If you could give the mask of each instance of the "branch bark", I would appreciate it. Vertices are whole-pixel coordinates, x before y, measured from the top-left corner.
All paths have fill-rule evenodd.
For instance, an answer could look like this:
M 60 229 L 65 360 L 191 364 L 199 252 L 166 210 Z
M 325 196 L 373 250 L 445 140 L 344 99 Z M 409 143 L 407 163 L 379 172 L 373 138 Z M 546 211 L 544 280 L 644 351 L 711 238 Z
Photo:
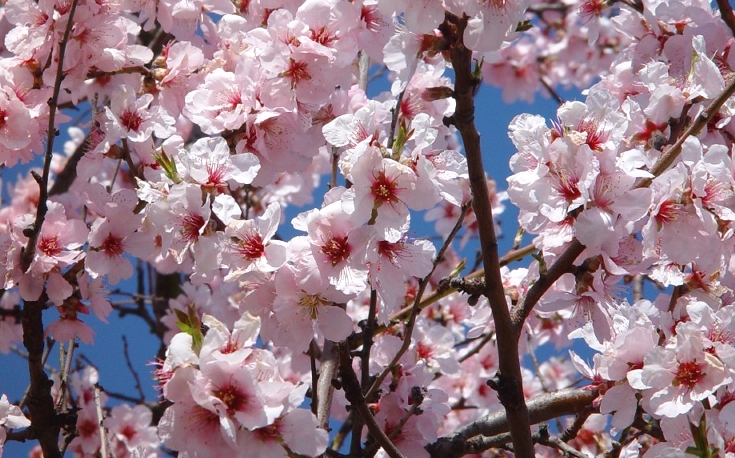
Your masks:
M 453 121 L 462 138 L 467 158 L 470 184 L 472 193 L 473 207 L 477 219 L 482 250 L 486 290 L 485 294 L 491 306 L 497 334 L 499 361 L 499 371 L 492 386 L 498 390 L 498 396 L 507 413 L 510 430 L 512 436 L 515 456 L 521 458 L 532 458 L 534 454 L 534 446 L 531 435 L 528 412 L 523 395 L 522 378 L 518 353 L 518 344 L 519 332 L 513 325 L 506 301 L 500 270 L 497 238 L 495 234 L 491 203 L 481 154 L 480 137 L 474 123 L 474 95 L 480 82 L 473 74 L 472 65 L 472 51 L 464 46 L 463 37 L 468 18 L 447 14 L 446 18 L 450 25 L 447 30 L 450 35 L 450 55 L 455 74 L 455 99 L 457 104 Z
M 27 403 L 32 429 L 40 444 L 44 458 L 61 458 L 62 454 L 58 442 L 61 429 L 61 422 L 56 412 L 51 390 L 53 383 L 46 374 L 43 366 L 44 332 L 42 313 L 45 308 L 46 297 L 44 293 L 39 300 L 24 302 L 21 322 L 23 330 L 23 343 L 28 352 L 29 384 Z M 54 141 L 56 135 L 55 120 L 61 84 L 63 79 L 63 66 L 66 47 L 70 35 L 77 4 L 77 0 L 72 0 L 68 14 L 67 23 L 62 40 L 59 44 L 57 57 L 58 61 L 52 97 L 49 101 L 49 121 L 42 176 L 34 175 L 40 188 L 39 201 L 33 226 L 21 255 L 21 269 L 24 273 L 29 269 L 35 254 L 36 244 L 47 212 L 48 186 Z
M 29 411 L 29 417 L 34 436 L 38 439 L 45 458 L 62 458 L 58 442 L 60 431 L 60 426 L 51 393 L 52 382 L 45 373 L 43 365 L 43 355 L 44 343 L 42 313 L 44 306 L 44 300 L 37 301 L 25 301 L 22 314 L 23 342 L 28 352 L 28 364 L 30 380 L 26 404 Z
M 334 389 L 332 382 L 336 375 L 338 362 L 337 359 L 337 344 L 326 339 L 323 348 L 318 380 L 316 388 L 317 398 L 317 417 L 320 428 L 328 429 L 328 425 Z
M 735 79 L 728 84 L 721 94 L 717 96 L 705 110 L 701 112 L 695 120 L 679 139 L 666 151 L 652 167 L 650 171 L 654 177 L 658 177 L 671 166 L 682 150 L 683 145 L 687 138 L 698 135 L 701 130 L 710 122 L 719 111 L 724 104 L 735 92 Z M 653 178 L 644 178 L 637 183 L 635 187 L 640 188 L 647 187 L 651 185 Z
M 510 430 L 509 417 L 504 411 L 498 411 L 459 429 L 452 434 L 438 439 L 435 443 L 426 446 L 432 458 L 456 458 L 472 452 L 472 448 L 469 445 L 469 440 L 478 436 L 490 437 L 506 433 Z M 597 391 L 586 388 L 568 388 L 538 396 L 527 403 L 530 423 L 535 424 L 546 421 L 565 415 L 575 414 L 591 404 L 598 395 Z
M 350 402 L 351 408 L 355 409 L 358 415 L 362 418 L 370 433 L 384 450 L 389 457 L 393 458 L 404 458 L 404 456 L 396 447 L 377 422 L 369 408 L 362 393 L 362 389 L 355 373 L 352 367 L 352 363 L 347 345 L 340 347 L 339 354 L 339 372 L 346 399 Z
M 725 22 L 735 36 L 735 15 L 733 12 L 732 6 L 729 4 L 729 0 L 717 0 L 717 4 L 721 14 L 723 21 Z

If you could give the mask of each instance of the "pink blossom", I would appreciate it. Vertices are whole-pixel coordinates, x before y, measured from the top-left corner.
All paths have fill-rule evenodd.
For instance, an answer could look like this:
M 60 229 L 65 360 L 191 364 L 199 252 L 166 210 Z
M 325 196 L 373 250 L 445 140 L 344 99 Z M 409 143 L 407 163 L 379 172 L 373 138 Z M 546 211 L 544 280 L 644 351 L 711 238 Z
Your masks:
M 206 36 L 214 33 L 214 24 L 212 18 L 206 13 L 211 12 L 221 15 L 235 13 L 235 6 L 230 1 L 216 0 L 195 0 L 182 3 L 169 0 L 161 2 L 158 9 L 158 14 L 156 18 L 166 32 L 170 32 L 180 40 L 188 40 L 193 39 L 195 34 L 200 27 Z
M 99 432 L 99 420 L 97 415 L 96 408 L 93 402 L 82 403 L 77 415 L 76 428 L 79 434 L 70 445 L 70 449 L 76 453 L 90 455 L 98 453 L 101 444 Z
M 383 13 L 396 11 L 403 12 L 406 27 L 419 33 L 431 33 L 444 20 L 444 6 L 442 0 L 423 0 L 417 1 L 403 0 L 395 2 L 390 2 L 386 0 L 379 0 L 378 5 Z
M 20 318 L 20 297 L 18 293 L 14 291 L 6 291 L 0 299 L 0 309 L 7 312 L 15 309 L 18 313 L 17 318 L 10 315 L 0 315 L 0 353 L 7 354 L 13 346 L 22 342 L 22 337 L 23 333 Z
M 0 398 L 0 453 L 2 453 L 6 435 L 6 428 L 20 428 L 29 427 L 31 423 L 17 406 L 10 404 L 6 395 L 2 394 Z
M 306 0 L 298 9 L 294 18 L 303 22 L 308 28 L 308 36 L 299 37 L 300 45 L 304 50 L 311 50 L 331 58 L 336 67 L 341 68 L 350 65 L 357 55 L 358 49 L 358 42 L 355 35 L 355 30 L 359 24 L 361 11 L 356 3 L 346 3 L 335 0 Z
M 107 324 L 107 317 L 112 311 L 112 306 L 107 299 L 108 291 L 103 287 L 102 277 L 91 279 L 88 272 L 84 272 L 78 280 L 79 290 L 83 300 L 89 301 L 89 305 L 96 317 Z
M 261 391 L 266 387 L 261 384 L 256 385 L 255 381 L 248 372 L 236 370 L 237 366 L 221 362 L 214 361 L 202 367 L 202 371 L 195 380 L 191 390 L 192 397 L 201 406 L 219 416 L 222 436 L 228 441 L 236 442 L 236 431 L 240 425 L 250 430 L 270 424 L 280 412 L 280 407 L 266 405 L 267 400 L 266 395 Z
M 370 283 L 376 290 L 380 297 L 377 319 L 382 323 L 387 323 L 391 315 L 405 305 L 406 289 L 406 281 L 412 277 L 423 278 L 431 271 L 435 248 L 428 240 L 410 240 L 405 236 L 393 243 L 383 239 L 370 228 L 366 227 L 356 233 L 357 243 L 366 246 L 367 256 L 366 260 L 369 266 Z M 404 280 L 397 283 L 398 277 Z
M 374 225 L 384 239 L 390 242 L 396 242 L 408 226 L 409 208 L 418 210 L 429 208 L 435 201 L 429 196 L 421 195 L 415 191 L 417 177 L 415 173 L 408 167 L 392 159 L 382 157 L 379 149 L 363 143 L 367 148 L 356 147 L 356 154 L 359 158 L 351 168 L 350 173 L 354 186 L 354 211 L 351 217 L 357 226 L 369 222 Z M 350 198 L 351 192 L 343 197 Z
M 218 133 L 226 129 L 234 130 L 242 126 L 245 122 L 248 111 L 257 107 L 255 98 L 256 84 L 258 77 L 254 67 L 243 62 L 234 73 L 216 69 L 206 75 L 203 85 L 186 95 L 186 104 L 183 111 L 186 116 L 201 127 L 204 132 L 210 134 Z
M 188 42 L 176 42 L 164 48 L 162 58 L 155 61 L 160 66 L 156 69 L 160 90 L 157 99 L 159 104 L 166 110 L 169 115 L 175 118 L 180 115 L 184 107 L 186 94 L 196 88 L 201 82 L 202 77 L 197 71 L 204 63 L 204 55 L 201 49 Z M 144 2 L 141 6 L 145 6 Z
M 80 301 L 76 297 L 72 297 L 57 306 L 59 313 L 59 318 L 48 325 L 46 329 L 45 334 L 52 337 L 59 342 L 64 342 L 74 339 L 78 337 L 82 342 L 89 344 L 93 343 L 95 331 L 80 319 L 79 320 L 78 313 L 89 314 L 88 308 Z M 68 286 L 70 290 L 72 286 Z
M 398 450 L 405 456 L 409 456 L 419 458 L 428 458 L 429 454 L 424 447 L 428 441 L 423 436 L 417 425 L 417 416 L 412 416 L 406 424 L 401 428 L 400 433 L 391 440 Z M 376 420 L 383 430 L 390 435 L 393 430 L 398 426 L 398 422 L 406 415 L 406 410 L 402 407 L 399 397 L 395 392 L 382 397 L 379 406 L 379 410 L 376 416 Z
M 158 426 L 159 435 L 163 444 L 174 450 L 185 450 L 191 453 L 210 453 L 231 454 L 234 450 L 234 444 L 224 439 L 220 429 L 220 419 L 216 412 L 209 410 L 195 402 L 189 393 L 189 383 L 193 383 L 194 368 L 185 367 L 176 371 L 174 376 L 166 386 L 166 397 L 175 403 L 165 410 L 162 418 Z
M 355 294 L 365 289 L 367 285 L 367 267 L 365 263 L 365 247 L 356 244 L 350 240 L 351 234 L 355 226 L 349 214 L 344 212 L 340 198 L 345 189 L 335 188 L 332 193 L 327 196 L 329 202 L 320 210 L 312 210 L 301 214 L 293 220 L 294 228 L 307 232 L 313 258 L 321 275 L 326 277 L 331 285 L 346 294 Z M 294 239 L 294 243 L 301 242 Z
M 277 343 L 285 345 L 296 351 L 305 351 L 313 337 L 315 328 L 328 339 L 337 342 L 343 340 L 352 333 L 353 327 L 352 320 L 338 304 L 344 304 L 351 297 L 336 289 L 319 275 L 315 275 L 307 266 L 297 268 L 286 265 L 277 271 L 275 280 L 276 290 L 276 297 L 273 304 L 273 310 L 278 321 Z
M 110 107 L 105 107 L 105 131 L 109 141 L 114 142 L 120 139 L 125 138 L 133 142 L 140 143 L 148 141 L 153 133 L 160 139 L 169 137 L 175 131 L 173 127 L 175 120 L 159 106 L 148 107 L 153 100 L 152 94 L 145 94 L 138 98 L 128 86 L 123 86 L 113 94 Z
M 101 202 L 98 199 L 92 207 L 106 216 L 98 219 L 93 223 L 89 236 L 89 243 L 90 249 L 87 254 L 85 268 L 92 278 L 100 276 L 107 276 L 110 284 L 116 284 L 122 279 L 129 278 L 133 273 L 132 263 L 123 255 L 127 252 L 144 256 L 148 253 L 151 242 L 143 233 L 135 231 L 140 227 L 141 216 L 131 212 L 138 201 L 133 192 L 121 191 L 109 197 L 99 193 L 102 187 L 92 187 L 87 191 L 89 196 L 102 196 L 101 201 L 108 201 L 104 206 L 99 206 Z
M 414 333 L 416 344 L 415 348 L 417 360 L 422 361 L 430 372 L 441 372 L 449 375 L 457 373 L 460 369 L 454 349 L 455 340 L 451 332 L 443 326 L 433 325 L 429 322 L 424 320 L 418 320 Z
M 310 411 L 303 409 L 295 409 L 278 419 L 271 425 L 251 431 L 243 430 L 238 438 L 240 442 L 239 448 L 244 451 L 243 456 L 247 458 L 256 458 L 265 456 L 277 458 L 288 458 L 290 454 L 287 450 L 306 456 L 316 456 L 324 452 L 328 444 L 328 436 L 327 432 L 319 428 L 315 416 Z
M 641 376 L 641 384 L 652 389 L 645 395 L 645 401 L 650 404 L 652 412 L 658 415 L 673 418 L 688 412 L 694 407 L 695 403 L 711 395 L 716 389 L 732 380 L 725 372 L 721 361 L 710 353 L 705 352 L 701 340 L 692 332 L 677 334 L 671 348 L 656 347 L 644 359 L 644 364 Z
M 105 426 L 118 443 L 119 450 L 115 456 L 121 456 L 125 453 L 130 453 L 138 449 L 154 449 L 158 447 L 159 442 L 155 427 L 151 426 L 152 413 L 149 408 L 143 405 L 138 405 L 131 407 L 125 403 L 112 408 L 109 415 L 104 421 Z
M 499 50 L 503 42 L 514 29 L 515 25 L 523 20 L 523 16 L 527 3 L 523 1 L 507 1 L 503 0 L 487 1 L 474 0 L 465 2 L 464 12 L 470 16 L 464 36 L 464 41 L 469 48 L 481 53 Z M 461 7 L 454 6 L 449 8 L 456 10 Z M 461 3 L 452 1 L 448 3 Z
M 226 361 L 232 364 L 242 364 L 254 352 L 260 351 L 255 346 L 260 329 L 260 319 L 246 313 L 234 323 L 232 331 L 220 321 L 213 317 L 205 314 L 202 318 L 202 323 L 209 328 L 202 344 L 200 361 L 204 364 L 210 361 Z
M 84 222 L 78 219 L 67 219 L 64 208 L 61 204 L 54 202 L 47 203 L 48 211 L 39 235 L 34 258 L 28 271 L 37 274 L 48 272 L 55 267 L 66 267 L 83 258 L 84 254 L 80 249 L 87 241 L 88 230 Z
M 279 225 L 281 214 L 281 207 L 277 202 L 268 206 L 263 214 L 254 219 L 233 220 L 229 222 L 225 231 L 228 240 L 223 255 L 223 263 L 229 267 L 230 271 L 225 279 L 234 279 L 249 271 L 268 272 L 273 272 L 286 262 L 286 242 L 272 239 Z
M 14 93 L 3 87 L 0 91 L 0 164 L 7 166 L 12 166 L 19 162 L 28 162 L 33 156 L 33 152 L 28 149 L 32 139 L 32 135 L 40 135 L 39 129 L 33 130 L 36 126 L 32 119 L 27 107 L 20 101 Z

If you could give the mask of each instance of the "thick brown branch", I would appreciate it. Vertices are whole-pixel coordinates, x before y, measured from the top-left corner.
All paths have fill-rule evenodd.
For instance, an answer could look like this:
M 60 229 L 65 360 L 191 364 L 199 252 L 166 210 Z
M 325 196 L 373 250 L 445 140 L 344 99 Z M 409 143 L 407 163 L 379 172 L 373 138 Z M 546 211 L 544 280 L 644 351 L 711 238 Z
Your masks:
M 88 136 L 76 149 L 67 161 L 62 171 L 56 175 L 54 182 L 49 191 L 49 196 L 52 196 L 65 193 L 70 187 L 76 179 L 77 175 L 77 165 L 87 150 L 88 146 Z
M 25 302 L 22 315 L 23 342 L 28 352 L 28 364 L 30 380 L 26 402 L 28 408 L 33 434 L 38 440 L 43 452 L 43 456 L 49 458 L 60 458 L 61 454 L 58 443 L 60 431 L 60 426 L 51 393 L 52 382 L 47 376 L 43 367 L 43 355 L 44 343 L 42 313 L 44 306 L 43 300 Z
M 559 256 L 549 269 L 543 274 L 539 278 L 529 289 L 524 297 L 512 308 L 511 313 L 513 324 L 519 332 L 531 311 L 545 293 L 561 275 L 570 271 L 574 262 L 583 251 L 585 247 L 575 239 L 563 254 Z
M 469 441 L 478 436 L 494 436 L 506 433 L 510 429 L 509 418 L 505 412 L 499 411 L 457 430 L 452 435 L 443 437 L 426 447 L 432 457 L 440 458 L 456 458 L 472 452 Z M 597 391 L 584 388 L 569 388 L 543 394 L 527 402 L 530 422 L 534 424 L 546 421 L 565 415 L 575 414 L 591 404 L 598 395 Z
M 459 18 L 449 14 L 446 19 L 450 26 L 445 29 L 452 44 L 450 53 L 455 75 L 455 99 L 457 104 L 453 122 L 461 135 L 467 158 L 469 177 L 473 201 L 473 207 L 477 219 L 485 273 L 486 295 L 491 307 L 497 335 L 499 359 L 499 370 L 497 377 L 498 396 L 506 410 L 511 428 L 515 455 L 520 458 L 533 458 L 534 452 L 527 409 L 523 396 L 522 379 L 518 351 L 518 339 L 519 333 L 513 325 L 506 301 L 500 270 L 497 239 L 495 234 L 491 203 L 481 154 L 480 137 L 474 123 L 474 95 L 480 80 L 473 74 L 472 63 L 472 51 L 465 47 L 462 39 L 467 23 L 467 17 Z
M 722 19 L 727 25 L 733 34 L 735 35 L 735 13 L 733 13 L 732 7 L 729 3 L 729 0 L 717 0 L 717 4 L 721 14 Z

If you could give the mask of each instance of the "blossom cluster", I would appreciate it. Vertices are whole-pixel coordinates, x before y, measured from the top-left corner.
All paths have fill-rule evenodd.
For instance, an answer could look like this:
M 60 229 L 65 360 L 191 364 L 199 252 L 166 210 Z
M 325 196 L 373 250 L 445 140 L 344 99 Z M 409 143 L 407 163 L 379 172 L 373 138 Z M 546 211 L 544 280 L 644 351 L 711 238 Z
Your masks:
M 612 60 L 608 74 L 586 92 L 586 101 L 562 103 L 551 126 L 540 116 L 520 115 L 510 124 L 510 136 L 518 150 L 511 160 L 508 196 L 520 209 L 519 224 L 535 237 L 533 242 L 549 265 L 576 239 L 586 248 L 577 261 L 580 271 L 563 275 L 537 307 L 538 331 L 555 320 L 565 338 L 583 339 L 596 353 L 592 367 L 573 352 L 573 361 L 599 391 L 599 412 L 612 414 L 612 431 L 624 431 L 642 412 L 659 421 L 664 435 L 657 445 L 635 443 L 648 456 L 661 456 L 703 444 L 729 453 L 733 451 L 732 413 L 728 408 L 733 386 L 731 313 L 733 309 L 735 175 L 732 154 L 733 99 L 717 100 L 731 81 L 735 67 L 728 56 L 732 33 L 706 2 L 643 2 L 643 14 L 624 8 L 610 20 L 631 42 Z M 653 284 L 674 292 L 632 301 L 620 294 L 620 282 L 643 275 Z M 533 264 L 521 287 L 526 288 L 542 267 Z M 686 126 L 703 118 L 701 131 L 684 131 Z M 648 14 L 656 16 L 656 23 L 634 20 Z M 706 425 L 698 437 L 691 425 Z M 705 110 L 717 102 L 718 110 L 708 115 Z M 687 10 L 687 21 L 675 12 Z M 667 169 L 658 165 L 673 157 Z
M 260 329 L 260 320 L 246 313 L 234 325 L 232 331 L 217 319 L 205 314 L 201 323 L 209 329 L 205 336 L 189 333 L 179 333 L 172 338 L 166 358 L 158 371 L 164 396 L 174 404 L 165 411 L 159 430 L 162 443 L 173 450 L 184 450 L 191 456 L 202 456 L 212 453 L 246 457 L 272 456 L 285 458 L 295 453 L 308 456 L 314 456 L 323 453 L 327 445 L 327 432 L 318 428 L 317 418 L 310 410 L 299 408 L 309 387 L 279 359 L 287 359 L 287 354 L 277 355 L 268 350 L 255 347 Z
M 458 0 L 263 0 L 258 1 L 10 0 L 0 12 L 0 165 L 43 161 L 44 169 L 16 182 L 0 212 L 0 352 L 6 353 L 23 340 L 17 306 L 49 308 L 44 337 L 93 344 L 89 313 L 106 323 L 114 309 L 146 319 L 168 349 L 156 375 L 166 407 L 156 425 L 146 404 L 106 406 L 91 367 L 53 385 L 54 404 L 74 413 L 77 436 L 68 446 L 74 456 L 95 456 L 108 446 L 116 456 L 155 456 L 161 445 L 184 456 L 313 456 L 326 452 L 329 419 L 356 422 L 356 405 L 364 403 L 372 419 L 403 455 L 422 458 L 443 435 L 503 410 L 498 394 L 484 382 L 497 376 L 501 348 L 489 302 L 460 280 L 470 298 L 448 293 L 464 266 L 452 244 L 460 225 L 459 248 L 477 236 L 482 219 L 472 210 L 468 162 L 460 147 L 451 60 L 452 44 L 460 42 L 476 57 L 474 77 L 503 87 L 506 100 L 531 99 L 538 90 L 573 84 L 587 88 L 584 101 L 561 102 L 554 122 L 529 113 L 515 118 L 508 129 L 515 148 L 506 194 L 487 176 L 492 216 L 503 214 L 506 197 L 518 208 L 519 233 L 531 234 L 535 260 L 525 267 L 500 270 L 507 306 L 514 307 L 578 243 L 585 249 L 543 296 L 524 324 L 521 340 L 535 367 L 521 370 L 526 400 L 575 385 L 578 370 L 598 394 L 595 409 L 568 446 L 594 457 L 609 452 L 616 434 L 625 456 L 662 456 L 689 447 L 735 453 L 735 360 L 732 318 L 735 302 L 735 166 L 732 155 L 735 103 L 726 95 L 735 73 L 733 26 L 703 0 L 676 0 L 551 2 Z M 330 357 L 342 358 L 330 411 L 317 408 L 315 380 L 329 371 Z M 534 349 L 548 343 L 565 348 L 574 340 L 596 352 L 590 365 L 579 354 L 537 362 Z M 0 448 L 8 429 L 28 427 L 29 421 L 4 395 L 0 400 Z M 368 62 L 380 64 L 390 75 L 390 88 L 374 98 L 367 88 Z M 134 310 L 115 303 L 112 291 L 124 287 L 137 271 L 140 285 Z M 71 126 L 64 152 L 40 155 L 61 124 Z M 648 299 L 619 293 L 625 284 L 655 285 L 661 291 Z M 434 222 L 437 244 L 417 230 L 421 219 Z M 78 123 L 58 107 L 82 107 L 89 113 Z M 372 434 L 363 445 L 382 457 L 388 455 Z M 652 418 L 661 428 L 624 436 Z M 538 444 L 538 456 L 556 456 L 556 449 Z M 157 283 L 163 277 L 176 279 L 174 289 Z M 352 391 L 351 375 L 363 385 Z

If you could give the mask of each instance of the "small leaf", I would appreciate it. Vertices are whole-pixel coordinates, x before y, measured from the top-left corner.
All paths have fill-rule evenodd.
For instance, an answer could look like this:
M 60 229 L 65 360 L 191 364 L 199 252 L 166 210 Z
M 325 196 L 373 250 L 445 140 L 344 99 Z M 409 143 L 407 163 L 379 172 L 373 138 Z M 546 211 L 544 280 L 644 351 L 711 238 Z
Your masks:
M 527 21 L 520 22 L 517 24 L 516 29 L 517 32 L 524 32 L 531 29 L 533 25 L 530 20 L 525 20 Z
M 173 309 L 177 319 L 176 325 L 181 332 L 188 334 L 192 337 L 192 349 L 198 355 L 203 343 L 203 334 L 201 324 L 196 308 L 192 305 L 188 305 L 186 312 L 177 309 Z

